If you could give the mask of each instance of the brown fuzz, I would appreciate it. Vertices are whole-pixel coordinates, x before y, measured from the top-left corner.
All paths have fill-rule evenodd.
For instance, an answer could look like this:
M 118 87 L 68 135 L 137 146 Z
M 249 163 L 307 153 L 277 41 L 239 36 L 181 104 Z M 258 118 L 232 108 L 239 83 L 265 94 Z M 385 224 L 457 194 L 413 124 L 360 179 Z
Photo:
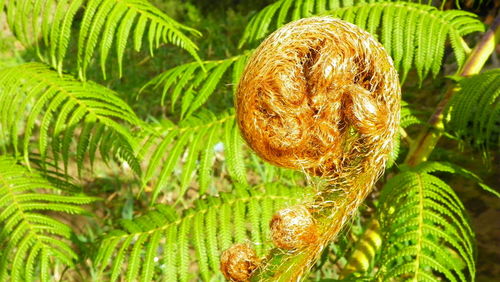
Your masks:
M 361 173 L 367 173 L 374 176 L 367 182 L 374 182 L 382 172 L 399 126 L 400 88 L 398 76 L 392 61 L 380 43 L 369 34 L 351 23 L 329 17 L 311 17 L 290 23 L 276 31 L 263 41 L 250 58 L 239 83 L 236 99 L 237 120 L 243 136 L 250 147 L 262 158 L 273 164 L 284 167 L 303 170 L 313 175 L 322 176 L 340 183 Z M 374 183 L 365 183 L 370 187 Z
M 283 209 L 274 214 L 270 223 L 270 226 L 272 239 L 275 245 L 280 248 L 289 250 L 302 248 L 308 246 L 317 242 L 318 238 L 318 231 L 316 223 L 307 208 L 301 205 L 298 205 Z
M 255 252 L 251 247 L 246 244 L 235 244 L 223 252 L 221 255 L 220 264 L 221 262 L 221 271 L 228 281 L 248 281 L 254 271 L 259 265 L 260 261 Z

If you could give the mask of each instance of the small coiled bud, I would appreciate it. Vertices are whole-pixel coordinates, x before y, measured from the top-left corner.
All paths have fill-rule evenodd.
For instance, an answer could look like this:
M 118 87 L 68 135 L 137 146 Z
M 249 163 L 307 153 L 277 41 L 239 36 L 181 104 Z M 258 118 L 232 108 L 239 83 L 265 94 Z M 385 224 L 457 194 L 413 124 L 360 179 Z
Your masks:
M 256 252 L 247 244 L 235 244 L 223 252 L 221 255 L 220 264 L 221 262 L 221 271 L 227 280 L 232 281 L 248 281 L 252 274 L 257 268 L 260 263 L 260 259 L 257 256 Z
M 316 223 L 313 217 L 307 208 L 301 204 L 283 209 L 274 214 L 270 223 L 270 226 L 272 239 L 275 245 L 280 248 L 290 250 L 303 248 L 317 242 L 319 235 Z

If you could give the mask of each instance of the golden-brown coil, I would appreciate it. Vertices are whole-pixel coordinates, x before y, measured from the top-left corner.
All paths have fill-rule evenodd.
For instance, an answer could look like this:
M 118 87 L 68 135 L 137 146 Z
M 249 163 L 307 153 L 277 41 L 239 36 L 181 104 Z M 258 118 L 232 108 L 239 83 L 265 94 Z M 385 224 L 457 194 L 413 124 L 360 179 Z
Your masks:
M 252 274 L 257 268 L 260 262 L 259 258 L 257 256 L 255 251 L 247 244 L 235 244 L 223 252 L 221 255 L 220 264 L 221 262 L 221 271 L 228 281 L 248 281 Z
M 319 237 L 319 230 L 313 217 L 307 208 L 303 205 L 298 205 L 286 208 L 280 210 L 274 214 L 270 223 L 271 236 L 274 244 L 280 248 L 289 250 L 298 249 L 308 246 L 317 242 Z
M 370 173 L 372 183 L 383 170 L 399 125 L 400 87 L 397 73 L 390 58 L 382 46 L 371 35 L 350 23 L 329 17 L 311 17 L 290 23 L 276 31 L 263 41 L 250 58 L 239 83 L 235 101 L 239 126 L 246 142 L 261 158 L 273 164 L 284 167 L 303 170 L 313 175 L 322 176 L 340 183 L 361 173 Z

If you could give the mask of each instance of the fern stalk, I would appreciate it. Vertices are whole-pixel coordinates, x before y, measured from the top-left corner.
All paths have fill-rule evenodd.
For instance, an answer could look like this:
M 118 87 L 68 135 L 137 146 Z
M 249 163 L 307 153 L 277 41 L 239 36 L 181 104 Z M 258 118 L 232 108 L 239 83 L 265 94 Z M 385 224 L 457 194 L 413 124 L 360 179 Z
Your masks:
M 428 122 L 428 126 L 421 132 L 418 138 L 410 148 L 410 151 L 406 158 L 405 163 L 411 166 L 415 166 L 424 161 L 426 161 L 432 152 L 443 133 L 444 126 L 443 123 L 443 112 L 456 90 L 455 86 L 450 86 L 447 90 L 443 98 L 438 105 Z M 458 71 L 457 75 L 465 77 L 479 73 L 488 59 L 495 49 L 496 44 L 500 41 L 500 14 L 498 14 L 493 23 L 480 41 L 473 50 L 463 67 Z

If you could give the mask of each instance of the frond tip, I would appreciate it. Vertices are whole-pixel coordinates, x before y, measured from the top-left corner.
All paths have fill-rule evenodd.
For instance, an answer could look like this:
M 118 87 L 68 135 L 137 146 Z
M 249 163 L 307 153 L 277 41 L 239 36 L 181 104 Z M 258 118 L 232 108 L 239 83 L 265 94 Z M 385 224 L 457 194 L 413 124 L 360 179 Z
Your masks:
M 248 281 L 252 274 L 259 265 L 260 261 L 255 252 L 248 244 L 235 244 L 221 254 L 221 271 L 228 281 Z
M 44 212 L 62 212 L 72 214 L 81 214 L 87 212 L 78 205 L 88 204 L 96 199 L 90 197 L 73 195 L 62 195 L 59 190 L 53 184 L 36 172 L 32 171 L 17 163 L 14 159 L 0 156 L 0 248 L 3 254 L 0 258 L 0 281 L 48 281 L 58 265 L 73 266 L 78 256 L 71 247 L 70 240 L 73 233 L 70 227 L 48 215 Z M 51 192 L 39 192 L 42 190 Z

